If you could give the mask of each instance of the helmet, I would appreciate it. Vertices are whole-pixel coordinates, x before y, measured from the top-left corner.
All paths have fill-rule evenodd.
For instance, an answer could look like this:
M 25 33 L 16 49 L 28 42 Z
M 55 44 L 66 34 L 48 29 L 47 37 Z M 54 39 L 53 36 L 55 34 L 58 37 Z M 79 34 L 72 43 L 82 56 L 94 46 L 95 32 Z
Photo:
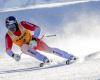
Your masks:
M 13 16 L 8 16 L 10 17 L 6 18 L 5 24 L 6 24 L 7 29 L 13 32 L 15 32 L 18 28 L 18 24 L 16 18 Z

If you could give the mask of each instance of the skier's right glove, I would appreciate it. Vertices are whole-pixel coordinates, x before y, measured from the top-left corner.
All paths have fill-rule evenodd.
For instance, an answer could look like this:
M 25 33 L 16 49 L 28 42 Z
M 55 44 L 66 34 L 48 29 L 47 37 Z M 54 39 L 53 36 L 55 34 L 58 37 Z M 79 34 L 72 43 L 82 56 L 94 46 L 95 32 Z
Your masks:
M 20 61 L 21 57 L 19 54 L 13 54 L 12 56 L 15 60 L 16 61 Z
M 34 38 L 30 41 L 29 46 L 30 48 L 34 48 L 37 47 L 37 43 L 36 38 Z

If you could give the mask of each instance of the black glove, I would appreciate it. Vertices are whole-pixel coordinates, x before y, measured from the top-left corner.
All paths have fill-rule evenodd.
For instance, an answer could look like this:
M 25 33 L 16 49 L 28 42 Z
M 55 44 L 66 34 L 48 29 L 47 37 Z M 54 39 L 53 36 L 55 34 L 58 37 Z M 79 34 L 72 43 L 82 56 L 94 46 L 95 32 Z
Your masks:
M 37 41 L 37 39 L 35 38 L 33 38 L 31 39 Z

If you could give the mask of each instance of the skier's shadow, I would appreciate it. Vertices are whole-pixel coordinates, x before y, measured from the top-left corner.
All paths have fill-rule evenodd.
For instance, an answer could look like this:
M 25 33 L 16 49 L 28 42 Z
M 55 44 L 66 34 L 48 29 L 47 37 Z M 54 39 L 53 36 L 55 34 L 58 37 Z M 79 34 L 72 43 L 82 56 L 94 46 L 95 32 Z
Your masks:
M 13 73 L 18 72 L 25 72 L 38 70 L 47 69 L 57 67 L 64 66 L 65 64 L 62 65 L 60 64 L 57 65 L 55 65 L 47 67 L 33 67 L 20 69 L 16 69 L 10 70 L 0 71 L 0 75 L 1 74 Z

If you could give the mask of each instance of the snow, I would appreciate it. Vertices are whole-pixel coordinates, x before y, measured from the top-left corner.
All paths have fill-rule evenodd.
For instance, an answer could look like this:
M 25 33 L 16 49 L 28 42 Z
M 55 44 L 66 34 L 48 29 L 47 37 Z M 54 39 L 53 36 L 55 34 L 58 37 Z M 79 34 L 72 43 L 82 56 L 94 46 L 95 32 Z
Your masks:
M 85 1 L 79 1 L 64 3 L 57 3 L 41 5 L 36 6 L 32 6 L 24 8 L 12 9 L 4 10 L 0 11 L 0 23 L 2 27 L 0 27 L 0 34 L 2 34 L 0 37 L 0 42 L 2 42 L 0 48 L 1 52 L 0 52 L 2 56 L 7 56 L 4 60 L 3 57 L 0 57 L 0 80 L 18 80 L 22 79 L 27 80 L 100 80 L 100 34 L 100 1 L 96 0 L 97 1 L 91 0 L 87 0 Z M 20 62 L 15 62 L 14 59 L 10 58 L 5 54 L 4 43 L 4 37 L 6 29 L 4 27 L 4 22 L 5 18 L 9 16 L 9 15 L 13 15 L 18 18 L 18 21 L 25 20 L 38 24 L 41 28 L 43 33 L 41 33 L 40 37 L 44 34 L 46 33 L 46 35 L 51 34 L 57 34 L 57 37 L 47 38 L 42 39 L 47 42 L 46 43 L 52 47 L 57 47 L 65 51 L 67 51 L 78 57 L 79 57 L 79 61 L 73 64 L 69 65 L 65 65 L 49 68 L 43 69 L 39 69 L 39 70 L 35 68 L 39 63 L 40 62 L 33 58 L 23 54 Z M 54 60 L 55 61 L 62 61 L 63 59 L 52 54 L 49 54 L 41 52 L 43 54 L 47 55 L 49 58 Z M 14 46 L 13 50 L 16 52 L 20 53 L 20 50 L 19 52 L 18 47 Z
M 100 64 L 100 59 L 91 60 L 87 61 L 77 62 L 70 65 L 59 66 L 50 68 L 39 69 L 35 69 L 34 66 L 36 66 L 34 59 L 30 58 L 23 58 L 21 62 L 18 63 L 13 61 L 10 62 L 8 59 L 8 61 L 4 60 L 1 60 L 0 65 L 3 65 L 1 66 L 0 67 L 0 80 L 17 80 L 21 79 L 28 80 L 48 80 L 46 79 L 51 80 L 99 80 L 100 78 L 100 68 L 99 70 Z

